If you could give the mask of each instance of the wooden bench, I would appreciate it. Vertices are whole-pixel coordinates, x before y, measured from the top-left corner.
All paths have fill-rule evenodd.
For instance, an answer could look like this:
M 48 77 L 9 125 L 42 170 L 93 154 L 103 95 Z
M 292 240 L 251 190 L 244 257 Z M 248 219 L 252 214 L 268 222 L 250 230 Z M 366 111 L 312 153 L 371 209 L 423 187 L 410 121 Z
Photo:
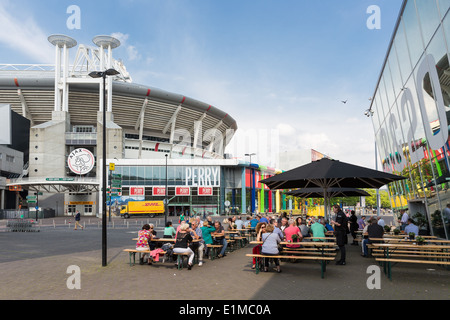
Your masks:
M 223 247 L 223 245 L 221 245 L 207 244 L 206 247 L 211 249 L 209 253 L 210 260 L 213 260 L 218 256 L 217 251 Z
M 298 251 L 300 250 L 295 251 L 287 250 L 283 250 L 282 253 L 285 254 L 297 254 L 314 255 L 318 255 L 331 256 L 335 256 L 338 254 L 335 252 L 331 252 L 319 253 L 315 251 L 311 251 L 307 250 L 308 251 Z
M 248 239 L 245 237 L 240 236 L 236 236 L 232 238 L 236 241 L 236 245 L 237 244 L 239 249 L 244 247 L 245 245 L 245 241 Z
M 324 274 L 326 270 L 326 264 L 330 261 L 335 260 L 335 257 L 317 256 L 309 256 L 287 255 L 274 255 L 254 254 L 246 254 L 246 256 L 256 258 L 256 262 L 255 271 L 257 275 L 264 266 L 264 259 L 271 259 L 276 258 L 281 259 L 304 260 L 308 260 L 319 261 L 321 265 L 321 278 L 324 279 Z
M 226 237 L 225 239 L 227 242 L 227 252 L 231 252 L 237 249 L 235 247 L 236 242 L 237 241 Z
M 428 264 L 445 265 L 450 266 L 450 261 L 429 260 L 424 260 L 406 259 L 386 258 L 376 258 L 376 261 L 381 262 L 383 262 L 386 267 L 387 265 L 387 272 L 385 266 L 385 273 L 387 273 L 389 279 L 392 280 L 392 267 L 391 263 L 411 263 Z
M 376 261 L 383 265 L 385 274 L 387 274 L 388 278 L 392 281 L 392 270 L 393 264 L 402 263 L 425 264 L 430 264 L 446 266 L 450 266 L 450 254 L 448 251 L 450 248 L 449 246 L 429 245 L 425 245 L 417 246 L 419 245 L 393 244 L 372 244 L 372 256 L 374 256 Z
M 177 269 L 179 270 L 183 268 L 184 261 L 184 257 L 188 257 L 189 255 L 189 253 L 187 252 L 182 253 L 172 252 L 172 255 L 176 255 L 177 257 Z M 186 260 L 187 262 L 187 259 Z
M 150 250 L 144 250 L 129 249 L 125 249 L 122 251 L 130 253 L 129 254 L 129 260 L 130 266 L 135 265 L 135 259 L 136 253 L 139 253 L 139 259 L 141 259 L 141 254 L 144 253 L 150 254 Z M 159 253 L 164 256 L 167 253 L 164 251 Z M 163 262 L 165 262 L 165 259 L 163 259 Z M 131 262 L 132 260 L 133 257 L 133 263 Z

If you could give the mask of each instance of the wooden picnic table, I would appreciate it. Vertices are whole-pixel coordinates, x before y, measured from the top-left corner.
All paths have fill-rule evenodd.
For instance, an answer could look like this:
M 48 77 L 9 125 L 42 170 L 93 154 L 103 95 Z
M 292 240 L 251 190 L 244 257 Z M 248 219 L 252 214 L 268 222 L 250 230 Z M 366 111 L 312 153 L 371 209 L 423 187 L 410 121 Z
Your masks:
M 152 242 L 174 242 L 177 240 L 174 238 L 154 238 L 148 241 Z M 197 242 L 201 241 L 201 239 L 193 239 L 193 242 Z M 135 241 L 138 241 L 138 238 L 134 238 L 131 240 Z
M 294 245 L 315 246 L 331 246 L 336 245 L 336 242 L 322 242 L 318 241 L 298 242 L 289 242 L 283 241 L 279 243 L 282 245 L 291 245 L 296 244 Z M 262 241 L 251 241 L 250 244 L 261 244 L 264 242 Z
M 372 243 L 371 247 L 382 251 L 381 258 L 376 258 L 375 260 L 383 263 L 385 275 L 386 273 L 391 281 L 392 279 L 392 263 L 416 263 L 431 264 L 446 265 L 450 266 L 450 245 L 440 244 L 426 244 L 420 245 L 413 243 L 404 242 L 400 243 Z
M 409 236 L 405 233 L 401 233 L 397 235 L 389 233 L 387 233 L 386 232 L 385 237 L 398 238 L 402 238 L 407 237 Z M 419 235 L 419 236 L 424 238 L 425 239 L 437 239 L 437 236 L 431 236 Z
M 258 273 L 261 265 L 262 267 L 262 258 L 276 258 L 296 260 L 303 260 L 316 261 L 320 263 L 321 267 L 321 277 L 323 280 L 326 269 L 326 264 L 335 259 L 335 253 L 334 255 L 328 250 L 332 247 L 335 252 L 336 242 L 321 242 L 317 241 L 305 242 L 294 242 L 296 243 L 282 241 L 280 244 L 285 245 L 291 245 L 293 244 L 300 245 L 304 248 L 285 248 L 289 250 L 283 253 L 284 250 L 279 253 L 279 255 L 274 256 L 270 255 L 258 254 L 245 254 L 249 257 L 259 258 L 259 260 L 257 259 L 256 269 L 256 273 Z M 262 241 L 251 241 L 250 244 L 262 244 Z
M 388 237 L 385 237 L 381 238 L 369 238 L 370 240 L 377 241 L 382 241 L 392 243 L 390 242 L 409 243 L 416 243 L 417 241 L 417 239 L 401 238 L 394 238 Z M 450 244 L 450 240 L 439 239 L 431 238 L 427 238 L 429 239 L 424 238 L 424 242 L 427 243 L 446 243 Z

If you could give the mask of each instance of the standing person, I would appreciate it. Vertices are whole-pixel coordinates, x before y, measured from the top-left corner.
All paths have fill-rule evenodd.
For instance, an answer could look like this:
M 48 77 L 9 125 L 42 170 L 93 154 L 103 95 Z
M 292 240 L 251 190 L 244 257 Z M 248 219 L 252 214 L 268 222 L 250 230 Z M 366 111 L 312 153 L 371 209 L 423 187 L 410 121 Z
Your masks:
M 81 216 L 80 212 L 77 209 L 75 219 L 75 226 L 74 230 L 77 230 L 77 226 L 80 226 L 82 230 L 84 229 L 82 225 L 80 224 Z
M 184 212 L 181 212 L 179 219 L 179 223 L 183 223 L 181 222 L 185 221 L 185 217 Z
M 353 241 L 351 245 L 358 245 L 358 243 L 356 240 L 357 236 L 356 232 L 357 232 L 359 227 L 358 226 L 357 218 L 353 209 L 351 212 L 351 216 L 349 217 L 350 227 L 350 231 L 353 238 Z
M 341 258 L 335 263 L 338 265 L 346 265 L 346 250 L 345 246 L 347 243 L 347 227 L 348 219 L 344 213 L 341 209 L 340 206 L 335 204 L 333 207 L 333 212 L 336 214 L 335 221 L 331 221 L 335 228 L 336 241 L 341 253 Z
M 399 221 L 401 225 L 400 228 L 401 231 L 404 231 L 408 223 L 409 216 L 408 215 L 404 209 L 402 209 L 400 210 L 401 218 Z
M 178 233 L 177 233 L 175 245 L 174 244 L 173 251 L 175 253 L 186 253 L 186 251 L 189 255 L 188 262 L 188 270 L 191 270 L 193 263 L 194 255 L 195 255 L 191 248 L 189 246 L 193 239 L 190 233 L 189 225 L 187 223 L 183 223 L 185 224 L 182 224 L 180 229 Z
M 358 229 L 360 230 L 364 230 L 365 226 L 366 228 L 365 220 L 365 216 L 361 216 L 360 220 L 359 218 L 357 222 L 358 224 Z

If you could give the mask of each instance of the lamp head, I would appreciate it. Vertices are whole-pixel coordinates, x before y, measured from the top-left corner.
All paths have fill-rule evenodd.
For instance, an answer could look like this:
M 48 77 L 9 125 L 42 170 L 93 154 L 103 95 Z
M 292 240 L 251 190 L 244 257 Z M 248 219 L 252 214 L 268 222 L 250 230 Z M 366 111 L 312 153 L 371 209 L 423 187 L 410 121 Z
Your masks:
M 89 72 L 89 76 L 92 78 L 99 78 L 103 77 L 103 73 L 98 71 L 94 71 L 90 73 Z
M 103 72 L 99 71 L 94 71 L 90 73 L 89 74 L 90 77 L 95 78 L 100 78 L 108 76 L 112 76 L 120 74 L 117 70 L 111 68 Z
M 111 68 L 111 69 L 106 70 L 105 73 L 108 76 L 112 76 L 117 75 L 120 73 L 116 70 Z

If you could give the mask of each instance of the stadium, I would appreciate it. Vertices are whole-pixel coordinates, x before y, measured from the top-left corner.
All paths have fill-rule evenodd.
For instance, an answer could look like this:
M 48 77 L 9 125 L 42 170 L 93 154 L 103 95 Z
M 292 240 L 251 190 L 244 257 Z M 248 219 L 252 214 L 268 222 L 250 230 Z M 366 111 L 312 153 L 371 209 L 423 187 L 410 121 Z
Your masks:
M 16 172 L 2 169 L 2 175 L 7 177 L 6 188 L 15 193 L 12 207 L 27 206 L 26 195 L 29 201 L 28 208 L 53 208 L 59 216 L 73 214 L 77 209 L 86 216 L 101 213 L 102 194 L 100 190 L 102 173 L 103 123 L 103 110 L 106 110 L 106 167 L 110 162 L 115 164 L 114 172 L 107 172 L 120 179 L 120 188 L 112 190 L 111 179 L 107 179 L 112 204 L 130 200 L 164 199 L 162 191 L 168 185 L 169 207 L 170 214 L 187 212 L 215 214 L 229 210 L 236 212 L 272 211 L 287 208 L 283 195 L 263 187 L 256 181 L 274 174 L 277 170 L 237 159 L 231 159 L 223 153 L 238 127 L 235 120 L 224 111 L 207 103 L 149 86 L 134 83 L 122 62 L 113 58 L 113 50 L 120 45 L 120 41 L 110 36 L 98 36 L 93 39 L 94 46 L 78 45 L 76 40 L 64 35 L 52 35 L 48 39 L 55 47 L 55 65 L 0 65 L 0 110 L 3 127 L 12 132 L 9 113 L 19 115 L 21 119 L 21 143 L 27 147 L 14 151 L 23 152 L 23 168 Z M 80 149 L 86 150 L 94 156 L 92 171 L 81 174 L 69 167 L 68 157 Z M 92 76 L 106 70 L 114 70 L 117 74 L 100 77 Z M 179 186 L 190 188 L 178 194 Z M 208 187 L 208 192 L 204 194 L 198 187 Z M 74 53 L 73 64 L 69 64 L 69 57 Z M 11 142 L 7 141 L 5 145 L 11 147 Z

